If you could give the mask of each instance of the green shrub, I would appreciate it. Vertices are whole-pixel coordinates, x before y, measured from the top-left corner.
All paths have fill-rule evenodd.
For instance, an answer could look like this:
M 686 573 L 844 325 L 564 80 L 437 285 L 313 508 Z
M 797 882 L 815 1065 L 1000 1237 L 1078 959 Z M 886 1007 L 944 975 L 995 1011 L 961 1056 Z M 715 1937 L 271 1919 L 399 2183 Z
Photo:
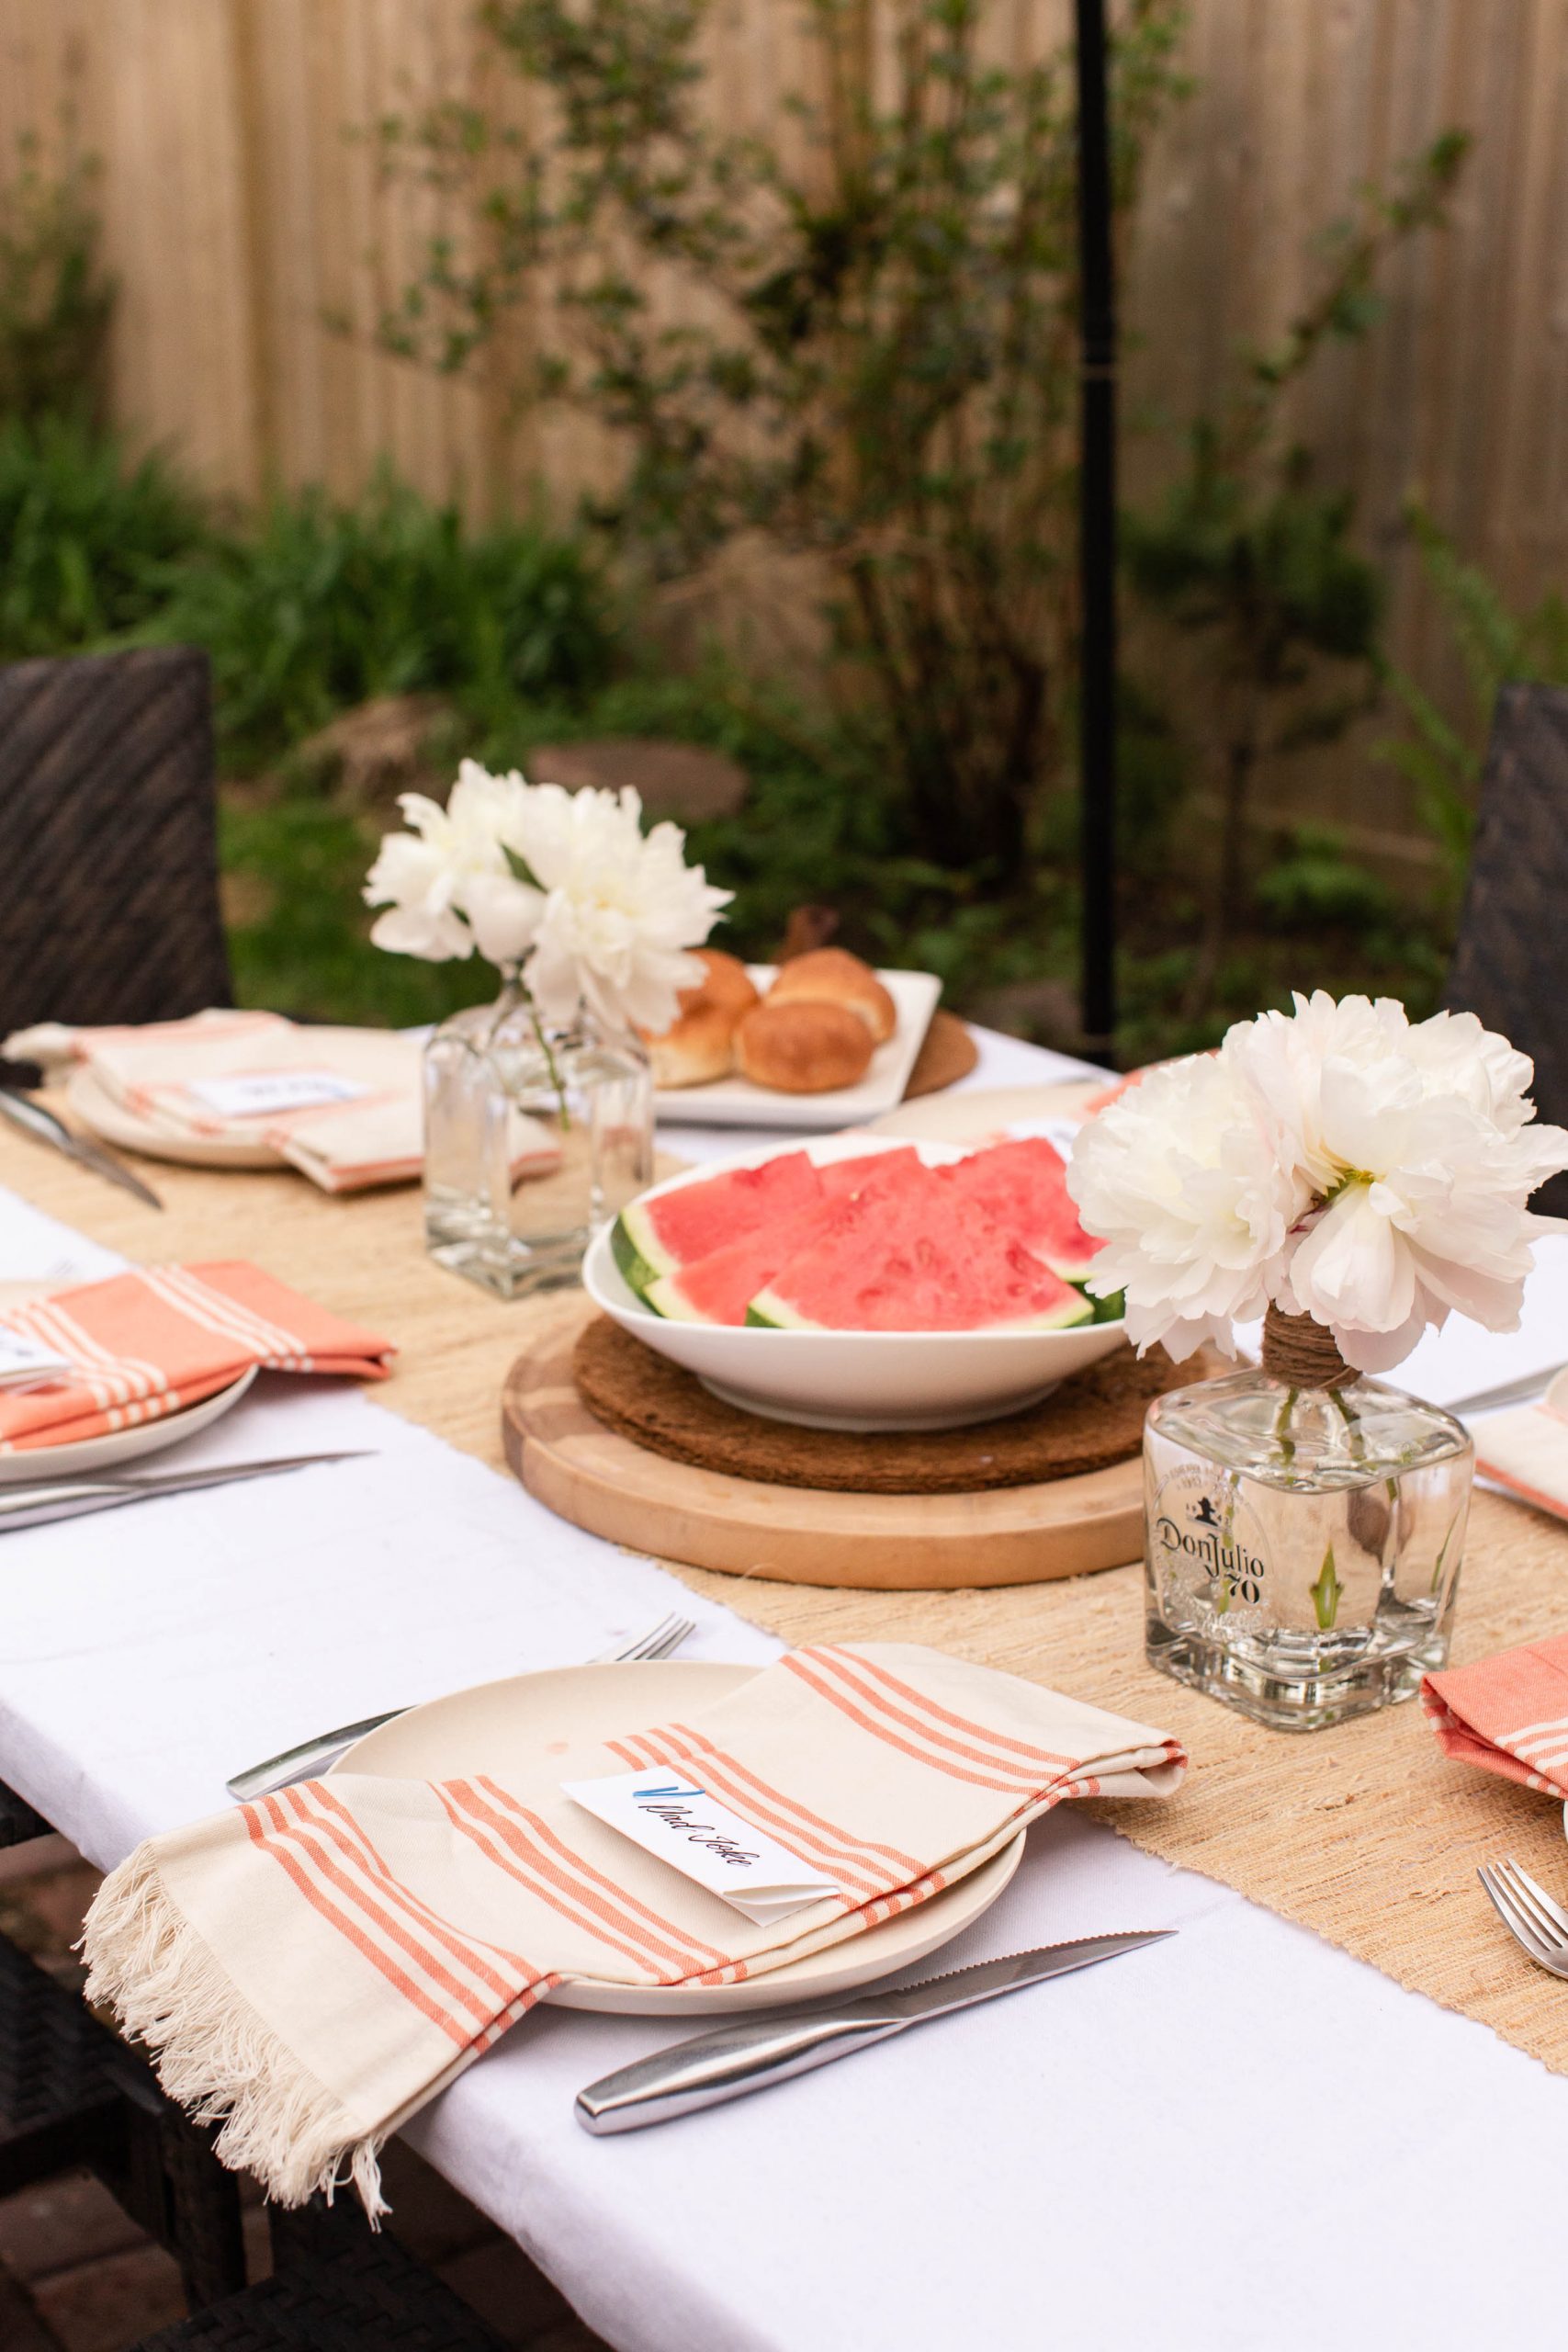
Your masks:
M 129 465 L 120 444 L 78 420 L 48 416 L 30 424 L 16 419 L 0 426 L 0 659 L 69 652 L 146 625 L 169 601 L 173 568 L 205 547 L 209 527 L 202 505 L 165 459 L 154 454 Z
M 1256 895 L 1263 913 L 1274 923 L 1288 931 L 1313 932 L 1339 925 L 1365 933 L 1374 933 L 1390 923 L 1394 912 L 1393 895 L 1379 876 L 1348 856 L 1343 837 L 1332 829 L 1305 825 L 1293 829 L 1286 852 L 1258 877 Z
M 99 224 L 91 192 L 96 166 L 73 153 L 61 176 L 50 178 L 39 167 L 37 140 L 26 135 L 18 143 L 18 170 L 0 192 L 0 416 L 36 420 L 51 415 L 98 416 L 103 406 L 108 331 L 115 300 L 115 285 L 97 262 Z
M 517 522 L 470 533 L 455 509 L 435 507 L 386 473 L 354 504 L 337 504 L 317 491 L 274 495 L 245 536 L 231 537 L 182 574 L 155 629 L 160 637 L 205 645 L 212 659 L 221 740 L 229 761 L 243 769 L 277 758 L 342 712 L 382 694 L 445 692 L 478 727 L 494 733 L 530 698 L 578 698 L 607 677 L 615 644 L 608 589 L 579 540 Z

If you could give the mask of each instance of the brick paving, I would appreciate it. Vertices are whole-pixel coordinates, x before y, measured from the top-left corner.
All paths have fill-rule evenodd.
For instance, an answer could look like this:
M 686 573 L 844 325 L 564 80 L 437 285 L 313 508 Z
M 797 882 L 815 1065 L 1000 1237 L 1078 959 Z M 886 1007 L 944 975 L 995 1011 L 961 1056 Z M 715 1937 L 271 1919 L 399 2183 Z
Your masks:
M 129 2352 L 147 2335 L 186 2315 L 177 2273 L 171 2258 L 127 2219 L 96 2178 L 73 2172 L 0 2202 L 0 2346 L 4 2352 Z M 382 2159 L 397 2238 L 479 2314 L 514 2352 L 608 2352 L 523 2251 L 403 2145 L 393 2142 Z M 51 1838 L 0 1853 L 0 1930 L 68 1982 L 77 1978 L 71 1950 L 98 1876 L 62 1839 Z M 263 2278 L 269 2267 L 265 2215 L 254 2194 L 246 2196 L 245 2231 L 251 2278 Z

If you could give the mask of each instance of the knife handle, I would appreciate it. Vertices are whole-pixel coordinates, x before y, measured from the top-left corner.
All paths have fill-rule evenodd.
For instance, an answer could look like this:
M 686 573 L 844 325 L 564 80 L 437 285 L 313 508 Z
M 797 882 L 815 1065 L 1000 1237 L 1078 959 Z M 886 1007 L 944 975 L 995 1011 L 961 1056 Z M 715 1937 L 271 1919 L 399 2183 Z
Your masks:
M 578 2094 L 574 2106 L 579 2122 L 589 2132 L 601 2136 L 636 2130 L 754 2092 L 864 2048 L 903 2030 L 908 2020 L 893 2017 L 827 2015 L 769 2022 L 765 2018 L 713 2032 L 658 2052 L 602 2077 Z

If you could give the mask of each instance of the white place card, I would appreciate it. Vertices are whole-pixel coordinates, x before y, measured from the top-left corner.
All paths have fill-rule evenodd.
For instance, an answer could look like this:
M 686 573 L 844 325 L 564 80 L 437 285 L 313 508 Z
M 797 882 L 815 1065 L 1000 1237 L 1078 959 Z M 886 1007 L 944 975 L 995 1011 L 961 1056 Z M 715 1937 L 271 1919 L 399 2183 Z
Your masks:
M 562 1785 L 566 1793 L 604 1823 L 735 1907 L 757 1925 L 768 1926 L 841 1891 L 692 1781 L 666 1767 L 654 1768 Z
M 370 1091 L 365 1083 L 325 1069 L 248 1074 L 192 1082 L 187 1091 L 219 1116 L 229 1120 L 259 1117 L 354 1100 Z
M 0 1326 L 0 1387 L 48 1382 L 73 1372 L 70 1360 L 41 1342 Z

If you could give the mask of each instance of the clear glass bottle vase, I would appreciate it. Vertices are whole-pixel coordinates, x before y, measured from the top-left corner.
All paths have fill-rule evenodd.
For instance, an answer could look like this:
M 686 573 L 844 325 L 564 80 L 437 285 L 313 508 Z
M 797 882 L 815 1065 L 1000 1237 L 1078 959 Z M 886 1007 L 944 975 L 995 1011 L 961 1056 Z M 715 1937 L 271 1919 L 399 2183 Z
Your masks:
M 574 1281 L 592 1233 L 651 1181 L 653 1170 L 653 1087 L 647 1054 L 633 1035 L 607 1031 L 585 1012 L 566 1028 L 544 1023 L 521 983 L 511 976 L 494 1003 L 460 1012 L 436 1029 L 424 1053 L 425 1226 L 427 1248 L 436 1261 L 508 1299 Z
M 1415 1695 L 1424 1674 L 1446 1662 L 1464 1541 L 1474 1453 L 1466 1429 L 1448 1413 L 1348 1370 L 1322 1326 L 1270 1309 L 1261 1367 L 1165 1394 L 1151 1407 L 1145 1430 L 1146 1653 L 1154 1666 L 1277 1729 L 1315 1729 Z

